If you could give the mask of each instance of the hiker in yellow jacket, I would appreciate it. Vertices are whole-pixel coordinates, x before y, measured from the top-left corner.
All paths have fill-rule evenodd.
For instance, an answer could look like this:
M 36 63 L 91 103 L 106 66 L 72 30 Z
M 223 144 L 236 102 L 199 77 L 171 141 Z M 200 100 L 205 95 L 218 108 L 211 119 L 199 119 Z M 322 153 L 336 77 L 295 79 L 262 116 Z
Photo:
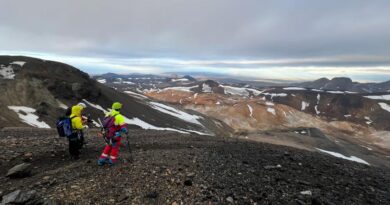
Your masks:
M 82 147 L 84 142 L 83 129 L 84 128 L 82 114 L 84 107 L 80 105 L 76 105 L 71 108 L 71 113 L 70 117 L 72 126 L 72 135 L 68 137 L 69 141 L 69 152 L 72 158 L 77 160 L 78 159 L 79 159 L 80 150 Z
M 119 154 L 119 150 L 121 143 L 121 139 L 122 133 L 128 133 L 127 124 L 125 123 L 125 119 L 120 113 L 121 107 L 122 109 L 122 104 L 118 102 L 114 102 L 112 106 L 111 112 L 107 114 L 104 120 L 103 125 L 104 128 L 108 129 L 106 137 L 109 142 L 108 142 L 103 151 L 98 161 L 98 165 L 101 166 L 107 163 L 112 166 L 116 163 Z

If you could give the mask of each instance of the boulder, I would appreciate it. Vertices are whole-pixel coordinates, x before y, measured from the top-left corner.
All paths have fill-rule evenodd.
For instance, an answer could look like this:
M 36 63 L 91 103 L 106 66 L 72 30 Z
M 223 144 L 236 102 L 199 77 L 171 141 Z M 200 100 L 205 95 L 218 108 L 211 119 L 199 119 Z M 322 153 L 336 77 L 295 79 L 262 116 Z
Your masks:
M 6 177 L 13 178 L 20 178 L 27 177 L 31 175 L 31 164 L 27 163 L 23 163 L 18 165 L 17 165 L 12 168 L 7 172 Z
M 1 204 L 1 205 L 16 204 L 26 204 L 26 203 L 35 199 L 37 194 L 35 190 L 27 191 L 16 190 L 16 191 L 10 193 L 4 196 L 3 197 Z

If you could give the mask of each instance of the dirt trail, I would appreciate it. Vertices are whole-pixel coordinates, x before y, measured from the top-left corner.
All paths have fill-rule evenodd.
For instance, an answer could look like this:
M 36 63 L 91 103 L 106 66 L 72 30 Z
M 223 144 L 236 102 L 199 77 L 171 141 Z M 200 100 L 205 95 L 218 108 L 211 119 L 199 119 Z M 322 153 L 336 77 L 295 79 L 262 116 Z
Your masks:
M 390 174 L 388 170 L 368 166 L 312 152 L 286 147 L 229 138 L 179 134 L 171 132 L 132 130 L 130 138 L 132 151 L 132 162 L 127 147 L 122 147 L 120 164 L 113 167 L 98 167 L 96 161 L 104 145 L 102 140 L 94 136 L 95 131 L 91 131 L 87 146 L 83 151 L 81 159 L 77 161 L 71 161 L 68 156 L 66 140 L 58 138 L 53 130 L 19 129 L 0 130 L 0 145 L 2 152 L 0 159 L 0 193 L 7 194 L 16 189 L 29 190 L 36 190 L 42 199 L 57 199 L 61 202 L 81 204 L 227 204 L 338 204 L 390 204 Z M 4 176 L 9 168 L 26 161 L 32 164 L 32 176 L 21 179 L 9 179 Z

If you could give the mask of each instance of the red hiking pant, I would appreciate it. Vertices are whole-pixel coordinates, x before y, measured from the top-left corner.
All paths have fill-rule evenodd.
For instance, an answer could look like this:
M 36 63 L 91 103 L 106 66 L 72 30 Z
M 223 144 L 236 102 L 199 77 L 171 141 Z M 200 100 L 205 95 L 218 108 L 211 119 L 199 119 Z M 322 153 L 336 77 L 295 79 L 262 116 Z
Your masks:
M 102 155 L 101 153 L 100 159 L 105 158 L 105 159 L 110 158 L 113 163 L 115 163 L 117 160 L 119 154 L 119 150 L 121 142 L 121 138 L 117 138 L 116 141 L 115 146 L 111 145 L 106 145 L 104 149 Z

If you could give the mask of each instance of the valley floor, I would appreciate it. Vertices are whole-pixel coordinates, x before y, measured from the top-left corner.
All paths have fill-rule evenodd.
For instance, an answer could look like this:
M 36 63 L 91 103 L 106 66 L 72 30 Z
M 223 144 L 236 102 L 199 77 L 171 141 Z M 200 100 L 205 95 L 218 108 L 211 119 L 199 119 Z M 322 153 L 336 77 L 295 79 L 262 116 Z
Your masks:
M 103 140 L 96 137 L 96 130 L 89 133 L 88 144 L 79 160 L 73 161 L 69 159 L 66 139 L 58 138 L 54 130 L 19 129 L 7 129 L 0 131 L 0 197 L 18 189 L 25 191 L 36 190 L 39 200 L 50 199 L 58 204 L 72 202 L 76 204 L 184 204 L 336 204 L 390 204 L 390 173 L 388 169 L 381 169 L 336 158 L 323 154 L 281 146 L 228 138 L 180 134 L 173 132 L 130 130 L 131 155 L 126 146 L 122 147 L 120 163 L 113 167 L 97 167 L 97 159 L 104 145 Z M 32 163 L 32 176 L 20 179 L 10 179 L 4 176 L 10 168 L 24 162 Z

